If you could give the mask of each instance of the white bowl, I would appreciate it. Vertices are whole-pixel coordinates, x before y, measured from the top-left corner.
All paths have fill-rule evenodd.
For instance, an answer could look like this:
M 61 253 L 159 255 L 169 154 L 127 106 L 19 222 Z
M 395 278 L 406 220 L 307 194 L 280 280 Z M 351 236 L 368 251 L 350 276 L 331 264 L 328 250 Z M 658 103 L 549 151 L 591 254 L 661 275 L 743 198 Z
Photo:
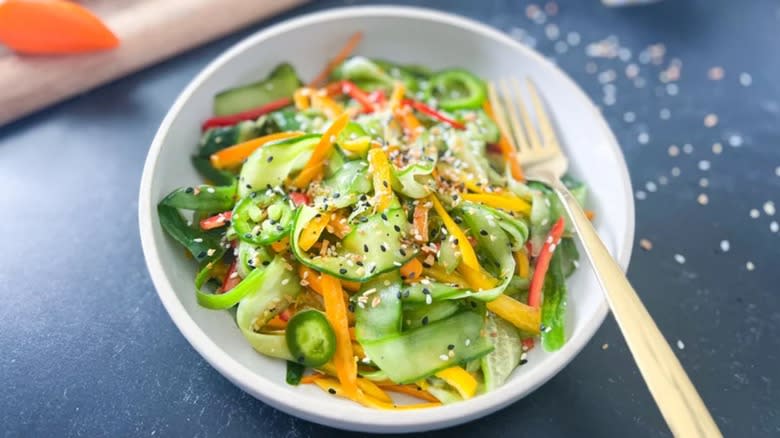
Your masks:
M 560 371 L 579 352 L 601 324 L 608 309 L 598 285 L 585 262 L 569 282 L 567 342 L 558 352 L 546 353 L 537 348 L 532 351 L 527 364 L 517 369 L 505 385 L 494 391 L 460 403 L 418 411 L 375 411 L 329 395 L 310 384 L 296 387 L 285 384 L 285 363 L 256 353 L 244 339 L 229 312 L 204 309 L 196 303 L 193 280 L 197 266 L 182 255 L 181 247 L 162 233 L 155 206 L 170 190 L 200 181 L 189 160 L 199 139 L 200 123 L 211 115 L 213 95 L 225 88 L 262 77 L 279 62 L 290 61 L 304 78 L 311 78 L 356 29 L 366 34 L 358 53 L 397 61 L 423 64 L 435 69 L 460 65 L 490 80 L 511 75 L 532 77 L 551 106 L 571 164 L 571 172 L 590 186 L 590 208 L 595 210 L 598 231 L 624 269 L 629 261 L 634 230 L 634 206 L 627 168 L 615 138 L 594 105 L 570 78 L 541 56 L 494 29 L 462 17 L 424 9 L 401 7 L 354 7 L 326 11 L 288 20 L 248 37 L 207 66 L 178 97 L 155 136 L 146 161 L 140 189 L 139 216 L 141 238 L 149 272 L 166 310 L 187 340 L 220 373 L 251 395 L 285 412 L 315 422 L 344 429 L 375 432 L 406 432 L 428 430 L 459 424 L 491 413 L 525 396 Z

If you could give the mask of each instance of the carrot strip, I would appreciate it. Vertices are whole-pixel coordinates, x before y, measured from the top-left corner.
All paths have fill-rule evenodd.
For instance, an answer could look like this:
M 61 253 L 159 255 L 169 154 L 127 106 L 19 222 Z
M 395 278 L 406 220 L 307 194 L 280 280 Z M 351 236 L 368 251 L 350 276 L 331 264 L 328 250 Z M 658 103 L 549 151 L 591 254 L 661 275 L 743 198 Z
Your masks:
M 319 142 L 312 153 L 311 157 L 297 177 L 293 180 L 292 184 L 299 188 L 304 188 L 317 176 L 321 173 L 322 166 L 332 149 L 334 142 L 338 135 L 344 128 L 349 120 L 348 114 L 344 113 L 337 117 L 327 130 L 323 133 Z
M 501 131 L 498 145 L 502 155 L 510 166 L 510 170 L 514 178 L 519 181 L 525 180 L 522 168 L 516 155 L 516 151 L 507 139 L 507 134 Z M 491 119 L 495 120 L 495 116 L 490 104 L 487 100 L 484 104 L 483 109 Z
M 355 292 L 359 291 L 361 287 L 361 283 L 342 279 L 340 279 L 343 288 L 351 292 Z
M 393 115 L 402 127 L 410 142 L 414 142 L 421 132 L 421 124 L 407 105 L 394 110 Z
M 442 405 L 439 402 L 404 405 L 397 405 L 379 400 L 360 391 L 353 394 L 349 393 L 343 385 L 338 381 L 332 378 L 326 377 L 316 379 L 312 382 L 325 391 L 354 401 L 364 406 L 378 409 L 397 410 L 401 410 L 418 409 L 436 407 Z
M 232 218 L 232 211 L 226 211 L 213 216 L 208 217 L 200 220 L 199 224 L 201 229 L 206 231 L 214 229 L 219 228 L 226 225 Z
M 277 316 L 267 322 L 264 328 L 272 330 L 282 330 L 286 328 L 287 326 L 287 321 L 284 320 L 277 315 Z
M 352 228 L 347 222 L 346 217 L 342 210 L 336 212 L 331 214 L 331 217 L 327 225 L 327 230 L 336 236 L 340 239 L 342 239 L 348 234 L 349 234 Z
M 414 238 L 419 242 L 427 242 L 429 233 L 428 228 L 428 219 L 430 207 L 429 203 L 425 201 L 419 201 L 415 207 L 413 215 L 413 224 Z
M 456 240 L 461 253 L 463 263 L 470 268 L 476 270 L 480 269 L 476 255 L 466 236 L 463 232 L 449 215 L 434 194 L 428 198 L 432 201 L 434 208 L 449 232 Z
M 423 269 L 422 263 L 416 258 L 413 258 L 410 260 L 400 268 L 400 274 L 406 283 L 410 283 L 418 281 L 421 278 Z
M 378 384 L 379 387 L 386 391 L 400 393 L 412 396 L 426 401 L 433 402 L 437 402 L 440 401 L 428 392 L 423 390 L 417 386 L 412 384 L 401 385 L 397 384 Z
M 0 4 L 0 42 L 18 53 L 33 54 L 68 54 L 89 52 L 114 48 L 119 45 L 119 39 L 98 17 L 77 3 L 61 0 L 7 0 Z
M 322 275 L 321 281 L 327 319 L 334 331 L 336 339 L 336 351 L 332 359 L 336 368 L 339 381 L 343 385 L 344 391 L 349 397 L 354 397 L 358 391 L 357 384 L 357 368 L 353 353 L 348 327 L 347 307 L 344 302 L 341 284 L 337 279 L 328 275 Z
M 355 49 L 363 37 L 362 32 L 355 32 L 347 41 L 345 45 L 342 49 L 333 59 L 329 61 L 325 68 L 310 82 L 309 86 L 314 87 L 320 87 L 330 75 L 334 68 L 346 59 Z
M 392 398 L 382 389 L 373 382 L 367 379 L 363 378 L 357 378 L 357 384 L 361 391 L 362 390 L 364 394 L 386 403 L 393 403 Z
M 211 155 L 210 159 L 212 166 L 218 169 L 223 169 L 235 167 L 241 164 L 245 160 L 257 149 L 269 143 L 281 140 L 297 137 L 303 135 L 303 132 L 281 132 L 264 136 L 231 146 L 221 150 Z
M 276 242 L 274 242 L 270 245 L 273 251 L 280 253 L 287 250 L 289 247 L 289 238 L 290 237 L 286 236 L 280 240 Z
M 302 377 L 300 381 L 301 384 L 309 384 L 313 383 L 318 379 L 326 377 L 326 375 L 325 374 L 317 373 L 312 373 L 314 374 L 307 375 Z
M 543 245 L 536 262 L 533 276 L 529 287 L 528 304 L 536 308 L 540 307 L 542 299 L 542 287 L 544 282 L 544 278 L 548 269 L 551 258 L 555 249 L 560 242 L 564 227 L 564 220 L 562 216 L 553 225 L 547 238 Z

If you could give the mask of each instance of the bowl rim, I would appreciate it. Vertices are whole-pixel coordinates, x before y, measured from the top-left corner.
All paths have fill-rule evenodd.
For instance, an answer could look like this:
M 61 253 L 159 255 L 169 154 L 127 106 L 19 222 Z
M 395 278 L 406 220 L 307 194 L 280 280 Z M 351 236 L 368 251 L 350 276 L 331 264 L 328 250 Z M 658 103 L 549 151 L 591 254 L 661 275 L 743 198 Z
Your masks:
M 153 215 L 155 206 L 151 194 L 153 175 L 165 138 L 175 118 L 184 108 L 189 97 L 210 76 L 227 62 L 251 47 L 277 35 L 318 23 L 336 19 L 377 16 L 424 20 L 446 24 L 504 43 L 558 73 L 579 94 L 578 98 L 593 102 L 566 73 L 535 51 L 521 44 L 499 30 L 469 18 L 426 8 L 403 6 L 353 6 L 334 8 L 307 14 L 280 22 L 258 31 L 238 42 L 209 63 L 186 87 L 178 96 L 163 120 L 154 137 L 145 162 L 140 186 L 138 208 L 140 237 L 147 267 L 154 286 L 167 312 L 179 330 L 198 353 L 223 376 L 259 400 L 292 415 L 325 425 L 358 431 L 375 432 L 405 432 L 429 430 L 460 424 L 494 412 L 516 401 L 530 393 L 553 377 L 577 355 L 593 336 L 602 323 L 608 311 L 606 300 L 602 295 L 594 317 L 585 322 L 583 329 L 573 334 L 564 347 L 551 358 L 550 367 L 533 369 L 511 390 L 497 390 L 463 402 L 426 410 L 423 416 L 417 411 L 376 411 L 367 409 L 358 416 L 347 417 L 338 410 L 321 409 L 323 405 L 289 398 L 289 394 L 274 384 L 255 377 L 255 373 L 234 359 L 209 338 L 189 314 L 183 304 L 177 297 L 164 269 L 160 255 L 155 249 Z M 620 177 L 623 183 L 627 218 L 623 242 L 617 242 L 616 260 L 625 271 L 629 266 L 635 230 L 635 213 L 632 186 L 624 156 L 613 133 L 602 116 L 593 104 L 594 117 L 605 134 L 608 148 L 618 161 Z

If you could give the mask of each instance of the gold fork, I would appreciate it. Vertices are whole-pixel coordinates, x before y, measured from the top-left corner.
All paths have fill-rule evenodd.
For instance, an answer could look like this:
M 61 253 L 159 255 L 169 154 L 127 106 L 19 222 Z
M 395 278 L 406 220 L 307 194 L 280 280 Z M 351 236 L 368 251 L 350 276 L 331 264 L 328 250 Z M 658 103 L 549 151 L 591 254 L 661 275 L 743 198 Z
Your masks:
M 553 126 L 534 83 L 528 78 L 525 83 L 536 124 L 523 101 L 522 85 L 513 78 L 488 85 L 489 99 L 502 134 L 513 144 L 527 179 L 542 182 L 553 189 L 562 203 L 572 223 L 636 363 L 654 399 L 673 434 L 678 437 L 722 437 L 716 424 L 680 363 L 619 266 L 612 257 L 574 197 L 560 180 L 567 170 L 568 162 L 561 148 Z

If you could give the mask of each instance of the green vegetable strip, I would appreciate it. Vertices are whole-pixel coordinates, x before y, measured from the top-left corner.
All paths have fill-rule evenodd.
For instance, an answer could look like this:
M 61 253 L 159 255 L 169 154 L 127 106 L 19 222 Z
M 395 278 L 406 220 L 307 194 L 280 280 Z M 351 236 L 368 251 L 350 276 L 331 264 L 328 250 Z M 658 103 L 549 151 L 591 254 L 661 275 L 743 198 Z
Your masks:
M 361 290 L 356 296 L 355 316 L 356 320 L 355 329 L 356 338 L 361 342 L 379 339 L 398 334 L 401 329 L 402 317 L 401 302 L 399 298 L 401 291 L 401 280 L 397 271 L 377 277 L 361 286 Z
M 237 177 L 228 172 L 217 170 L 211 164 L 209 159 L 193 155 L 192 160 L 193 165 L 200 174 L 206 179 L 218 186 L 228 186 L 234 183 Z
M 236 184 L 229 186 L 218 186 L 202 185 L 195 187 L 188 187 L 175 190 L 163 199 L 160 204 L 180 209 L 192 210 L 200 212 L 220 212 L 232 209 L 235 200 L 236 190 Z
M 562 268 L 562 258 L 560 252 L 556 251 L 553 256 L 544 282 L 543 291 L 542 318 L 542 324 L 544 328 L 541 333 L 542 344 L 545 350 L 550 351 L 554 351 L 560 349 L 565 342 L 565 333 L 564 326 L 565 322 L 566 296 L 567 290 Z
M 286 376 L 286 382 L 290 385 L 296 386 L 299 385 L 302 378 L 305 370 L 305 366 L 291 361 L 287 361 Z
M 161 226 L 167 234 L 186 248 L 199 263 L 208 262 L 220 259 L 223 256 L 225 249 L 218 240 L 211 235 L 188 225 L 176 208 L 161 203 L 158 207 L 158 214 Z

